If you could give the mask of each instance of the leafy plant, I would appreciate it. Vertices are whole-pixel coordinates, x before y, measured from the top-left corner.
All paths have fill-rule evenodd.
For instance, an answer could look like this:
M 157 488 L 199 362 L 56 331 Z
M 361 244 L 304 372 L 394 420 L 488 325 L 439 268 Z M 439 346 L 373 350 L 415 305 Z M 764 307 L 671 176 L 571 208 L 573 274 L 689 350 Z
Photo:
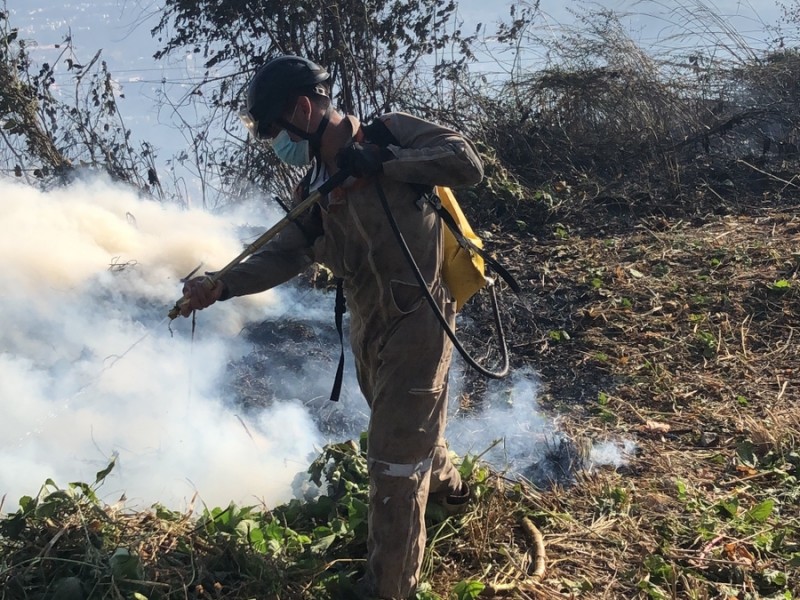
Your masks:
M 471 580 L 462 580 L 455 585 L 453 589 L 452 594 L 455 600 L 476 600 L 484 590 L 486 586 L 482 582 Z
M 701 355 L 706 358 L 711 358 L 716 355 L 718 342 L 716 336 L 712 333 L 708 331 L 700 331 L 695 334 Z
M 792 288 L 792 284 L 791 281 L 784 279 L 780 279 L 771 284 L 771 288 L 773 291 L 782 292 L 786 291 Z

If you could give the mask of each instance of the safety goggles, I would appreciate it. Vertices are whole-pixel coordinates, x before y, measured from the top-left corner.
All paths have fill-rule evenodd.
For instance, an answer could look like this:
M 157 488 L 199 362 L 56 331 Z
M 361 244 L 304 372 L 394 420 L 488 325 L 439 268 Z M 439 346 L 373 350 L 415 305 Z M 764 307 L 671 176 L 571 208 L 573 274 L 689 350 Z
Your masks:
M 254 140 L 265 142 L 268 142 L 276 137 L 281 132 L 281 127 L 277 126 L 274 124 L 269 127 L 266 135 L 260 132 L 258 121 L 254 119 L 250 111 L 243 107 L 238 114 L 239 118 Z

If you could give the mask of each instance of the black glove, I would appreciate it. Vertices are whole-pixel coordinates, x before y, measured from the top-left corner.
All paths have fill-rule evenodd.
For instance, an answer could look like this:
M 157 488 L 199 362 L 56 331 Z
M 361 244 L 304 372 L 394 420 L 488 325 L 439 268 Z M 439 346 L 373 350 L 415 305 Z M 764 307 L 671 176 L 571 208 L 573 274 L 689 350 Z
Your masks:
M 374 176 L 382 172 L 383 168 L 384 153 L 380 147 L 372 144 L 368 144 L 353 143 L 353 144 L 341 149 L 337 155 L 337 164 L 338 168 L 357 178 L 366 178 Z

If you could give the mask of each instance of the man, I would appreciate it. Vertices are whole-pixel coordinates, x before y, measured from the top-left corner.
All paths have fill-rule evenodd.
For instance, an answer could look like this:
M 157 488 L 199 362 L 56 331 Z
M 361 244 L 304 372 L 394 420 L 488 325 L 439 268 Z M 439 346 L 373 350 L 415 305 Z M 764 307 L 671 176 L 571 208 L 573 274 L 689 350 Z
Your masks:
M 350 337 L 359 384 L 371 409 L 367 453 L 370 483 L 368 556 L 366 574 L 360 585 L 369 597 L 402 600 L 415 593 L 426 539 L 424 516 L 429 496 L 454 506 L 469 499 L 469 491 L 448 457 L 444 439 L 451 344 L 423 294 L 385 214 L 380 197 L 387 202 L 430 291 L 449 323 L 454 326 L 455 304 L 441 279 L 442 225 L 433 207 L 420 201 L 420 186 L 455 186 L 476 184 L 483 176 L 482 164 L 473 145 L 454 131 L 399 112 L 379 117 L 392 143 L 370 139 L 355 116 L 341 115 L 332 109 L 328 73 L 319 66 L 301 57 L 283 56 L 266 63 L 251 81 L 243 120 L 254 138 L 270 145 L 280 159 L 295 166 L 313 165 L 299 187 L 297 201 L 342 169 L 352 176 L 300 219 L 209 288 L 197 277 L 184 286 L 183 316 L 221 300 L 262 291 L 287 281 L 316 260 L 342 279 L 350 313 Z

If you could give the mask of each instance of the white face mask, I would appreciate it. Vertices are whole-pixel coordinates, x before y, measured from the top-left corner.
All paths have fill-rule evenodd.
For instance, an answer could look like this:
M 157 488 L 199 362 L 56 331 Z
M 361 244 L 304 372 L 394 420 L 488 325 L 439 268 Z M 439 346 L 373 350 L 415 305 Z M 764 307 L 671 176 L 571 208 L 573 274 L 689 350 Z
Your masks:
M 286 130 L 283 130 L 269 142 L 278 158 L 287 164 L 295 166 L 305 166 L 311 163 L 310 145 L 308 140 L 304 139 L 296 142 L 292 140 Z
M 306 138 L 296 142 L 291 139 L 288 132 L 284 129 L 269 142 L 279 159 L 287 164 L 300 167 L 309 165 L 311 161 L 310 143 Z M 296 104 L 292 115 L 289 120 L 289 124 L 294 119 L 297 109 Z

